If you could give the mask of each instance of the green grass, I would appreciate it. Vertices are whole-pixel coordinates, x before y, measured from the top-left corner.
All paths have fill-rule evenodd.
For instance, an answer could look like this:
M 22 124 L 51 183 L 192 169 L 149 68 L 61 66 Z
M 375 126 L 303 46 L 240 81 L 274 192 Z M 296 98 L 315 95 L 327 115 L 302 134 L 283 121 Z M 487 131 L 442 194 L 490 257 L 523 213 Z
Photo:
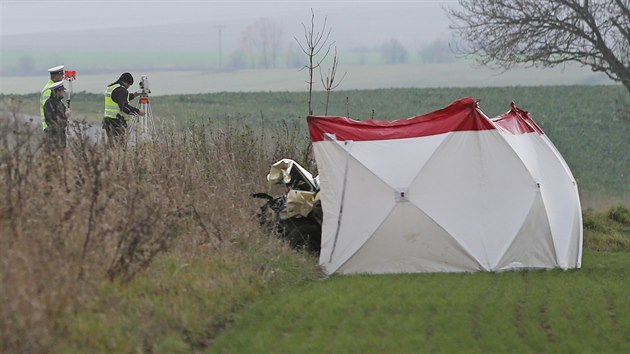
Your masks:
M 87 305 L 66 317 L 50 351 L 67 353 L 102 352 L 211 353 L 256 352 L 447 352 L 513 352 L 517 353 L 602 352 L 625 352 L 630 346 L 630 284 L 626 281 L 630 275 L 630 209 L 619 206 L 601 212 L 585 211 L 585 248 L 581 269 L 492 273 L 365 275 L 321 277 L 312 257 L 290 251 L 276 242 L 267 243 L 264 238 L 237 246 L 243 250 L 241 257 L 218 257 L 202 251 L 195 259 L 180 258 L 176 253 L 162 256 L 146 271 L 126 285 L 104 281 Z M 594 251 L 605 243 L 612 252 Z
M 585 248 L 581 269 L 492 273 L 415 274 L 335 276 L 321 279 L 312 257 L 292 252 L 276 243 L 261 247 L 265 240 L 242 245 L 243 255 L 236 258 L 214 257 L 212 253 L 185 260 L 172 253 L 160 258 L 145 272 L 125 286 L 117 283 L 103 283 L 89 304 L 67 318 L 51 351 L 67 353 L 102 352 L 210 353 L 275 352 L 447 352 L 548 353 L 571 352 L 625 352 L 630 346 L 630 284 L 626 281 L 630 275 L 630 209 L 619 206 L 603 212 L 586 211 L 585 216 Z M 607 243 L 609 252 L 594 251 Z M 598 224 L 597 241 L 594 236 L 593 223 Z M 620 237 L 626 241 L 620 243 L 614 241 Z
M 624 352 L 630 348 L 630 283 L 624 280 L 630 276 L 630 253 L 608 253 L 586 252 L 582 270 L 460 274 L 341 276 L 310 283 L 296 290 L 267 297 L 239 314 L 234 326 L 216 339 L 207 352 L 340 352 L 346 353 L 421 352 L 495 352 L 499 353 Z
M 116 353 L 147 352 L 166 353 L 187 353 L 207 347 L 212 338 L 231 322 L 235 312 L 247 304 L 262 296 L 279 292 L 314 280 L 318 274 L 313 265 L 313 260 L 295 254 L 277 244 L 275 250 L 257 250 L 257 255 L 252 248 L 247 257 L 229 261 L 210 255 L 193 260 L 186 260 L 173 255 L 165 256 L 157 260 L 150 270 L 127 285 L 104 282 L 89 304 L 66 319 L 65 326 L 52 348 L 52 352 L 69 353 L 103 352 Z

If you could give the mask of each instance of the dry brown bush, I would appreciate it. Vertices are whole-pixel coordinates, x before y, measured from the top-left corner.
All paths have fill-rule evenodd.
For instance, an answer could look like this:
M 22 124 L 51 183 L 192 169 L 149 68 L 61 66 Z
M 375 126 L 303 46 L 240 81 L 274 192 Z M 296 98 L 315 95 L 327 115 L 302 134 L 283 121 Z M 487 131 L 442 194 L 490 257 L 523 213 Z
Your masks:
M 169 129 L 158 134 L 153 140 L 130 147 L 108 148 L 91 140 L 75 125 L 76 137 L 65 151 L 49 152 L 42 141 L 42 133 L 37 127 L 8 115 L 0 119 L 0 309 L 0 352 L 40 352 L 46 348 L 65 314 L 72 313 L 88 300 L 96 285 L 105 279 L 127 282 L 150 264 L 152 259 L 161 252 L 174 252 L 187 257 L 209 252 L 225 253 L 224 257 L 239 257 L 230 253 L 249 240 L 256 225 L 253 216 L 258 206 L 248 195 L 266 188 L 264 177 L 271 163 L 280 158 L 306 156 L 306 138 L 296 130 L 285 125 L 285 129 L 266 135 L 244 126 L 198 126 L 182 130 Z

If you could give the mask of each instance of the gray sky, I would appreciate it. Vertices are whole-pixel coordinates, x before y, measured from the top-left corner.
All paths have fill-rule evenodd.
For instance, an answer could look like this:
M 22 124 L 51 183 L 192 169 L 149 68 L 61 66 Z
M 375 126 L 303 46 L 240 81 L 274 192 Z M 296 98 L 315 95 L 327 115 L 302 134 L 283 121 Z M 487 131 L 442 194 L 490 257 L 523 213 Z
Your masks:
M 456 1 L 417 0 L 365 1 L 336 0 L 332 1 L 280 0 L 271 1 L 267 0 L 178 0 L 108 0 L 0 0 L 0 13 L 1 19 L 0 36 L 10 36 L 33 33 L 62 32 L 127 27 L 164 26 L 178 24 L 204 23 L 210 26 L 225 26 L 225 31 L 238 30 L 247 21 L 251 22 L 262 17 L 276 19 L 286 24 L 289 35 L 298 35 L 302 23 L 310 20 L 310 8 L 314 10 L 317 19 L 326 16 L 336 38 L 343 44 L 379 43 L 386 39 L 395 38 L 407 45 L 415 45 L 419 42 L 428 42 L 435 38 L 444 38 L 448 36 L 448 20 L 441 7 L 445 4 L 456 5 Z
M 83 73 L 98 75 L 119 70 L 122 62 L 125 70 L 145 70 L 157 61 L 157 70 L 180 69 L 184 67 L 208 69 L 198 62 L 181 60 L 186 59 L 212 60 L 210 54 L 223 52 L 224 63 L 228 63 L 231 55 L 241 48 L 244 31 L 264 17 L 282 26 L 282 46 L 296 48 L 295 36 L 301 44 L 304 33 L 302 24 L 310 24 L 312 8 L 315 14 L 315 27 L 319 29 L 325 16 L 331 33 L 331 38 L 344 61 L 348 53 L 362 53 L 377 50 L 384 42 L 394 39 L 400 42 L 412 53 L 418 53 L 420 49 L 437 40 L 444 42 L 456 40 L 448 27 L 450 23 L 443 7 L 458 7 L 457 0 L 370 0 L 366 1 L 348 0 L 58 0 L 0 0 L 0 73 L 4 73 L 0 82 L 0 92 L 32 92 L 33 88 L 39 89 L 39 76 L 33 77 L 34 83 L 25 86 L 23 77 L 44 71 L 49 67 L 63 63 Z M 360 64 L 344 80 L 344 88 L 387 87 L 410 87 L 471 85 L 482 86 L 491 85 L 501 73 L 470 66 L 462 67 L 464 73 L 478 75 L 466 83 L 461 74 L 450 67 L 443 72 L 418 73 L 415 77 L 404 72 L 404 77 L 397 78 L 393 73 L 376 79 L 377 72 L 360 73 Z M 559 75 L 549 82 L 581 84 L 602 82 L 585 68 L 583 75 L 575 71 L 564 73 L 560 67 Z M 501 84 L 540 84 L 537 79 L 552 76 L 542 71 L 534 69 Z M 223 79 L 216 90 L 229 90 L 235 78 Z M 190 81 L 199 76 L 195 74 L 182 85 L 189 90 L 214 90 L 191 85 Z M 250 81 L 231 87 L 236 90 L 253 89 Z M 94 90 L 100 91 L 104 79 L 94 79 Z M 89 80 L 82 80 L 83 89 L 90 90 Z M 108 55 L 117 56 L 118 64 L 110 62 Z M 183 92 L 182 87 L 172 84 L 174 92 Z M 141 57 L 143 53 L 160 57 L 152 58 Z M 372 81 L 358 82 L 369 77 Z M 300 84 L 302 79 L 292 79 Z M 427 81 L 435 77 L 437 81 Z M 159 86 L 159 80 L 153 82 Z

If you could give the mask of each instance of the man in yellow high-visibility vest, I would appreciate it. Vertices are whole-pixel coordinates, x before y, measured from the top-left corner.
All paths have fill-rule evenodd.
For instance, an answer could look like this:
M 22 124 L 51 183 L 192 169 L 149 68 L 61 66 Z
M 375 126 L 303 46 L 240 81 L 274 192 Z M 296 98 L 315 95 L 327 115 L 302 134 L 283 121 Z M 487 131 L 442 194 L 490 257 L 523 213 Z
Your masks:
M 58 82 L 62 81 L 64 76 L 63 73 L 64 65 L 60 65 L 48 69 L 50 77 L 49 81 L 45 85 L 41 91 L 40 100 L 40 112 L 42 123 L 42 129 L 46 131 L 47 125 L 44 115 L 44 105 L 47 100 L 51 95 L 50 86 Z
M 129 101 L 134 99 L 139 94 L 130 94 L 127 89 L 134 83 L 133 76 L 129 73 L 123 73 L 117 81 L 108 85 L 105 94 L 105 107 L 103 125 L 107 135 L 109 145 L 116 143 L 122 143 L 127 127 L 127 118 L 122 114 L 134 114 L 144 116 L 145 111 L 129 105 Z

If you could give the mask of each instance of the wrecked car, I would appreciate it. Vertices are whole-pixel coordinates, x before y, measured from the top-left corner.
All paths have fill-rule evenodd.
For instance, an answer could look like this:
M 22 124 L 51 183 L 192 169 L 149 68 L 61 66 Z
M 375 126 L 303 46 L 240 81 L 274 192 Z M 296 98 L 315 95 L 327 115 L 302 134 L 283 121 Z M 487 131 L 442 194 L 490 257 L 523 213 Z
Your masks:
M 319 198 L 319 180 L 292 159 L 282 159 L 271 166 L 267 179 L 270 184 L 280 184 L 286 186 L 287 192 L 279 196 L 272 196 L 264 192 L 251 194 L 255 198 L 263 199 L 267 202 L 261 206 L 257 216 L 259 224 L 268 228 L 290 244 L 294 249 L 302 249 L 314 254 L 319 254 L 321 238 L 322 213 L 321 202 Z

